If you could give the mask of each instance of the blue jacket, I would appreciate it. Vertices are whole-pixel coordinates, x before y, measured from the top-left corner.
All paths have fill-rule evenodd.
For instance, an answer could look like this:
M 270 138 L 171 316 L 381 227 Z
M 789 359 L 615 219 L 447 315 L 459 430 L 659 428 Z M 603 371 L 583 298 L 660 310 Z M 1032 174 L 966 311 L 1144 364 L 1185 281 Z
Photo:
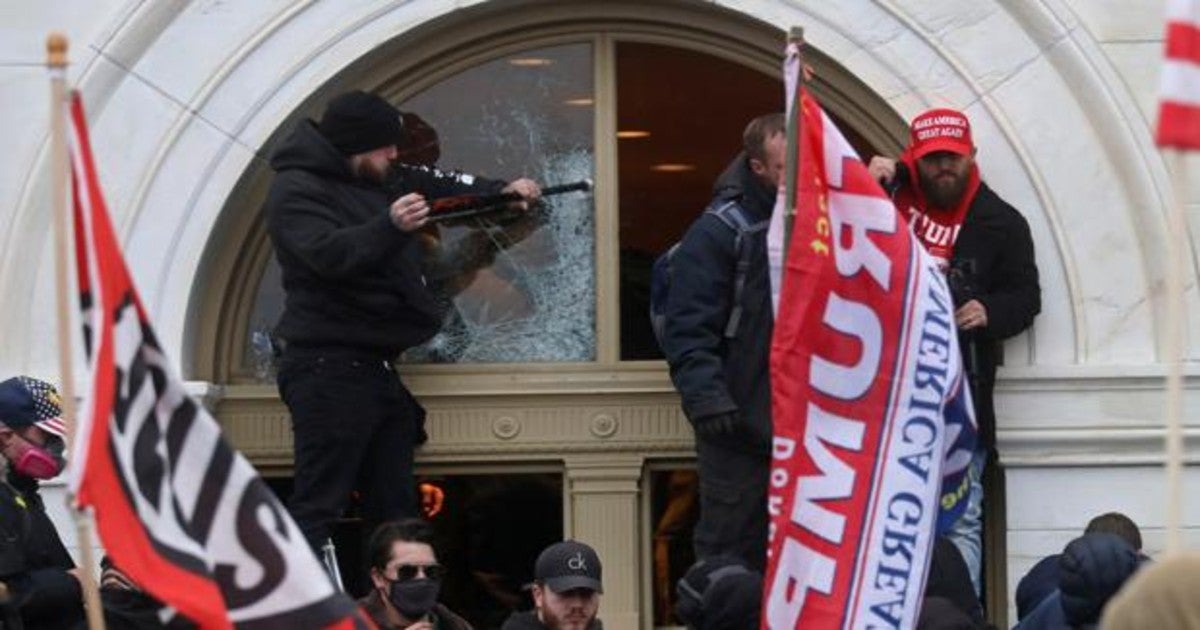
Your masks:
M 1067 545 L 1060 557 L 1059 566 L 1061 576 L 1059 588 L 1049 595 L 1023 620 L 1016 626 L 1016 630 L 1052 630 L 1096 627 L 1103 607 L 1136 570 L 1140 562 L 1138 554 L 1125 540 L 1114 534 L 1092 533 L 1077 538 Z
M 751 234 L 747 243 L 749 264 L 742 296 L 742 311 L 737 331 L 730 340 L 724 335 L 732 305 L 736 258 L 734 246 L 735 231 L 710 213 L 703 213 L 687 230 L 672 260 L 673 277 L 665 313 L 663 347 L 675 386 L 681 396 L 683 409 L 689 420 L 734 412 L 740 420 L 742 440 L 725 446 L 768 452 L 772 433 L 768 362 L 773 322 L 766 248 L 766 230 Z M 739 155 L 719 178 L 715 187 L 714 204 L 737 200 L 750 224 L 770 218 L 776 192 L 753 174 L 743 153 Z

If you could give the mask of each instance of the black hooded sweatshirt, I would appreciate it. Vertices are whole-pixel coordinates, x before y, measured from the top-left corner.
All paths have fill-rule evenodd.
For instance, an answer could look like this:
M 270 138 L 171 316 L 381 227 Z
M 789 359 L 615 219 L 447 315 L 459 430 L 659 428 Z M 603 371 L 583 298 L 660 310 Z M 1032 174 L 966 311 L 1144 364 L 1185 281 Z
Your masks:
M 456 194 L 497 192 L 505 183 L 446 173 L 429 168 L 400 166 L 387 186 L 363 180 L 353 174 L 347 158 L 328 142 L 309 119 L 300 123 L 272 156 L 271 167 L 277 172 L 265 205 L 269 233 L 282 269 L 286 297 L 285 310 L 274 332 L 290 345 L 316 347 L 346 347 L 387 359 L 430 338 L 439 329 L 443 316 L 422 275 L 422 249 L 418 235 L 401 231 L 390 222 L 390 202 L 407 192 L 420 192 L 430 199 Z

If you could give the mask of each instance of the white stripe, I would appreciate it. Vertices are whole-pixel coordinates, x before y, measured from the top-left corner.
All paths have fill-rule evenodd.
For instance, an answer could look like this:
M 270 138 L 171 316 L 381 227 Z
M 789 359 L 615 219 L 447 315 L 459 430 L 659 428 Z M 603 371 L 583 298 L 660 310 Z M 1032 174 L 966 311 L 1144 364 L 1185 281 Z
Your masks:
M 56 434 L 56 435 L 63 436 L 66 431 L 66 426 L 64 421 L 60 418 L 51 418 L 38 423 L 42 428 Z
M 767 233 L 767 252 L 769 264 L 768 268 L 773 312 L 777 314 L 781 289 L 786 245 L 784 241 L 784 218 L 788 210 L 785 191 L 782 187 L 777 189 L 776 196 Z M 795 102 L 796 87 L 800 80 L 801 65 L 799 45 L 793 41 L 787 45 L 783 69 L 785 81 L 785 96 L 788 125 L 792 119 L 792 110 L 801 105 Z M 796 157 L 801 151 L 802 138 L 796 137 Z M 794 171 L 799 164 L 789 163 L 786 168 Z M 796 115 L 802 116 L 802 112 Z
M 1168 22 L 1187 22 L 1196 25 L 1200 25 L 1200 3 L 1193 0 L 1168 0 L 1166 8 L 1166 18 Z
M 78 495 L 87 465 L 87 446 L 90 442 L 95 419 L 91 416 L 95 375 L 95 359 L 99 351 L 101 315 L 105 308 L 105 296 L 101 294 L 96 256 L 90 197 L 76 190 L 72 193 L 78 195 L 81 207 L 83 237 L 84 252 L 76 252 L 76 256 L 83 255 L 87 257 L 93 301 L 91 313 L 83 316 L 90 316 L 93 335 L 92 355 L 88 359 L 88 386 L 84 388 L 81 397 L 81 404 L 77 406 L 75 431 L 67 469 L 70 495 Z M 71 166 L 79 188 L 87 190 L 86 170 L 82 154 L 82 138 L 87 132 L 85 119 L 82 127 L 76 125 L 68 104 L 66 110 L 69 133 Z
M 1164 62 L 1161 78 L 1161 97 L 1163 101 L 1169 101 L 1185 105 L 1200 106 L 1200 64 L 1167 59 Z

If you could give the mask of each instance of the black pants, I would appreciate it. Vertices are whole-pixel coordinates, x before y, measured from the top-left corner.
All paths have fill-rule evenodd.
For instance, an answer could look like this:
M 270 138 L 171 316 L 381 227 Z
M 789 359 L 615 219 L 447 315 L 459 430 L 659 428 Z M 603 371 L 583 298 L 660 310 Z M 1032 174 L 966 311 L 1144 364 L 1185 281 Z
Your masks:
M 748 566 L 760 571 L 765 569 L 768 526 L 767 493 L 770 464 L 769 453 L 731 447 L 705 439 L 699 439 L 696 444 L 698 461 L 700 492 L 700 516 L 692 537 L 697 559 L 723 554 L 741 558 Z
M 292 348 L 286 350 L 279 370 L 278 389 L 291 414 L 294 438 L 294 486 L 288 508 L 311 546 L 317 551 L 331 534 L 334 523 L 344 512 L 355 489 L 362 493 L 362 515 L 369 530 L 380 522 L 417 515 L 417 501 L 413 467 L 413 451 L 418 433 L 423 434 L 423 410 L 401 383 L 390 362 L 344 349 Z

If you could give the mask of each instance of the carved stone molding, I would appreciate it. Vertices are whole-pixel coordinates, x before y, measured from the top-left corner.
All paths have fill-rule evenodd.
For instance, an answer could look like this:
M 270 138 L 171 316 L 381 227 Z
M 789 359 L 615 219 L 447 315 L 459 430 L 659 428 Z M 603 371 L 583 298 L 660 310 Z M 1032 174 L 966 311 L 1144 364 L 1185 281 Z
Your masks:
M 431 440 L 417 452 L 418 463 L 560 461 L 566 457 L 592 453 L 610 457 L 625 454 L 654 458 L 690 458 L 694 455 L 692 431 L 679 409 L 678 399 L 661 373 L 644 372 L 599 384 L 603 376 L 583 373 L 555 382 L 548 375 L 511 383 L 509 391 L 478 376 L 456 394 L 431 389 L 446 376 L 419 375 L 409 380 L 428 411 L 427 428 Z M 997 390 L 998 443 L 1002 461 L 1009 467 L 1160 464 L 1163 451 L 1161 368 L 1148 366 L 1140 368 L 1031 368 L 1003 370 Z M 227 386 L 219 388 L 190 384 L 216 401 L 217 415 L 232 443 L 268 474 L 286 474 L 291 465 L 291 432 L 286 409 L 271 386 Z M 1200 418 L 1200 376 L 1188 376 L 1185 418 Z M 1188 462 L 1200 462 L 1200 427 L 1192 426 L 1184 432 Z

